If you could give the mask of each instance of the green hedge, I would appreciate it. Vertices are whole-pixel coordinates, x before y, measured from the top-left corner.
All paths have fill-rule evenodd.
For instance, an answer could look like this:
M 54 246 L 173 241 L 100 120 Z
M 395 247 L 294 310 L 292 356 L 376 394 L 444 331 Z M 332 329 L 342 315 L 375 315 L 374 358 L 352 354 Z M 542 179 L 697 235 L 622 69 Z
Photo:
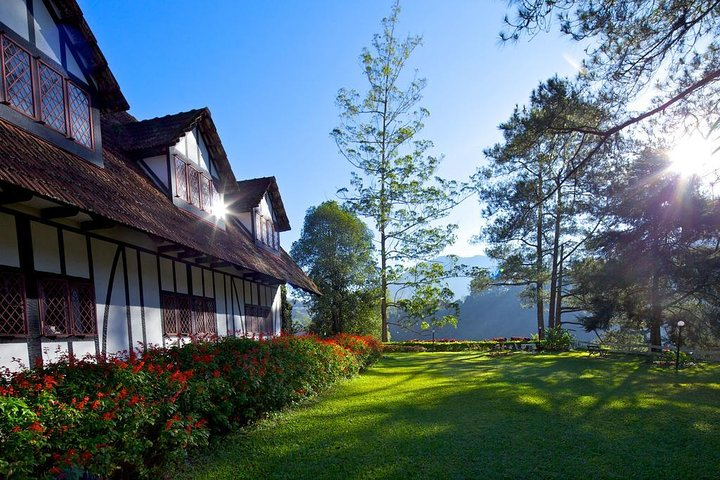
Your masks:
M 515 347 L 520 348 L 521 345 L 536 344 L 542 343 L 533 341 L 529 338 L 517 339 L 512 339 L 498 338 L 498 339 L 474 341 L 454 340 L 445 340 L 427 341 L 423 340 L 394 342 L 388 342 L 384 344 L 384 350 L 389 352 L 396 351 L 400 351 L 415 352 L 419 351 L 442 352 L 469 351 L 484 351 Z
M 374 338 L 342 335 L 329 339 L 285 336 L 263 341 L 229 337 L 213 342 L 202 342 L 166 349 L 155 348 L 140 356 L 67 360 L 13 374 L 6 373 L 0 382 L 0 478 L 77 478 L 84 473 L 103 478 L 157 478 L 167 466 L 183 459 L 188 448 L 208 445 L 209 439 L 319 391 L 341 378 L 352 376 L 378 358 L 382 347 Z

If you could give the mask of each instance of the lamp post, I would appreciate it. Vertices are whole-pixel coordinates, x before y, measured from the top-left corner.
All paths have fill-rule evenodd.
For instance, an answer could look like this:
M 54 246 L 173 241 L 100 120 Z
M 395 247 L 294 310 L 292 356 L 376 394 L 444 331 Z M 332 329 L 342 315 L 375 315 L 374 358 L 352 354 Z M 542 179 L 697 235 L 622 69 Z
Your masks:
M 680 344 L 681 346 L 681 333 L 682 329 L 685 325 L 684 321 L 681 320 L 677 322 L 678 332 L 677 344 L 676 349 L 676 362 L 675 367 L 676 371 L 678 370 L 679 366 Z

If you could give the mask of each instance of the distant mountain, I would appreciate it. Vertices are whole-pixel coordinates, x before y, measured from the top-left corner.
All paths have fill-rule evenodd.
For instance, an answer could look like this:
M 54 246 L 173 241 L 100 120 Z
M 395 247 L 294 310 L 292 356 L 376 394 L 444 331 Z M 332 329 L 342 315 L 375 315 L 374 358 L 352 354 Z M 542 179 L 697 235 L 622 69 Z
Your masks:
M 469 290 L 470 278 L 462 277 L 450 279 L 447 283 L 460 301 L 460 315 L 457 328 L 448 326 L 435 330 L 435 338 L 449 338 L 475 340 L 496 337 L 529 336 L 537 332 L 537 322 L 534 308 L 522 308 L 519 295 L 523 287 L 495 287 L 479 294 L 471 295 Z M 418 338 L 432 338 L 432 329 L 420 332 L 412 332 L 391 326 L 391 336 L 393 340 L 408 340 Z M 487 268 L 491 270 L 496 268 L 494 262 L 486 256 L 479 255 L 471 257 L 460 257 L 459 263 L 472 267 Z M 567 325 L 578 339 L 589 340 L 594 338 L 593 334 L 584 332 L 581 327 Z M 563 316 L 564 320 L 571 320 L 571 316 Z
M 522 287 L 494 288 L 479 294 L 469 295 L 460 302 L 460 314 L 457 328 L 451 326 L 435 329 L 435 338 L 449 338 L 469 340 L 477 340 L 495 337 L 530 336 L 537 331 L 537 322 L 534 309 L 522 307 L 519 297 Z M 433 329 L 418 332 L 412 332 L 395 327 L 391 327 L 391 339 L 399 341 L 422 338 L 431 340 Z M 579 340 L 590 340 L 594 338 L 593 334 L 584 332 L 580 326 L 567 326 Z M 571 320 L 565 316 L 564 320 Z
M 475 340 L 494 337 L 529 336 L 538 331 L 534 309 L 522 307 L 519 297 L 522 287 L 495 287 L 479 294 L 471 295 L 469 289 L 470 277 L 449 278 L 448 284 L 460 301 L 460 316 L 457 329 L 449 325 L 435 331 L 435 337 Z M 432 338 L 432 329 L 421 332 L 411 332 L 391 326 L 391 339 L 396 340 L 407 340 L 419 338 Z M 496 268 L 494 262 L 486 256 L 459 257 L 459 263 L 472 267 L 487 268 L 491 270 Z M 310 319 L 308 313 L 300 300 L 290 299 L 293 304 L 292 316 L 294 324 L 308 325 Z M 577 338 L 584 340 L 592 340 L 595 335 L 586 333 L 579 326 L 570 326 Z M 438 261 L 447 261 L 447 257 L 440 257 Z M 564 320 L 569 320 L 568 316 L 563 316 Z

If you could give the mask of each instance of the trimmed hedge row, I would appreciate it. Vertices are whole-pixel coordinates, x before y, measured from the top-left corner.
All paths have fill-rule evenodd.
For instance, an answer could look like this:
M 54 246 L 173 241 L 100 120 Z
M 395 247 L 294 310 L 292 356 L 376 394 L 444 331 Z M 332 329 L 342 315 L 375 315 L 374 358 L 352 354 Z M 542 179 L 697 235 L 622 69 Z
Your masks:
M 439 352 L 474 351 L 486 351 L 499 349 L 514 346 L 519 349 L 521 345 L 535 344 L 537 345 L 542 343 L 533 341 L 529 338 L 520 339 L 516 337 L 509 340 L 502 338 L 490 340 L 471 341 L 459 340 L 436 340 L 435 342 L 422 340 L 395 342 L 388 342 L 384 344 L 385 351 L 391 352 L 395 351 L 402 352 L 416 352 L 420 351 Z
M 71 359 L 14 374 L 6 373 L 0 381 L 0 478 L 78 478 L 87 473 L 100 478 L 156 478 L 166 467 L 184 459 L 188 448 L 208 445 L 209 436 L 221 434 L 321 390 L 341 378 L 352 376 L 378 358 L 383 347 L 372 337 L 340 335 L 329 339 L 285 336 L 263 341 L 228 337 L 212 342 L 200 342 L 166 349 L 154 348 L 140 356 L 101 358 Z

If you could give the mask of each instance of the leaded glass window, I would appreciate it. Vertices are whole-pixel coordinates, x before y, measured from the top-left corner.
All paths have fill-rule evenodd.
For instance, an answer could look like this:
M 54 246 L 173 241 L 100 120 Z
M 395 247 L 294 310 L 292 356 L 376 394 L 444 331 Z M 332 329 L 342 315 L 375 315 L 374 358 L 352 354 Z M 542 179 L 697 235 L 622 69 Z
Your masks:
M 92 148 L 92 132 L 90 110 L 90 102 L 88 94 L 71 82 L 67 82 L 70 135 L 76 142 L 88 148 Z
M 35 116 L 32 76 L 31 58 L 30 54 L 5 36 L 2 36 L 2 44 L 4 64 L 4 85 L 6 97 L 6 101 L 20 111 L 30 116 Z
M 66 134 L 65 99 L 62 76 L 54 70 L 43 63 L 38 62 L 40 101 L 40 114 L 41 120 L 54 129 Z
M 0 271 L 0 336 L 18 336 L 27 334 L 26 298 L 25 293 L 24 278 L 20 273 Z

